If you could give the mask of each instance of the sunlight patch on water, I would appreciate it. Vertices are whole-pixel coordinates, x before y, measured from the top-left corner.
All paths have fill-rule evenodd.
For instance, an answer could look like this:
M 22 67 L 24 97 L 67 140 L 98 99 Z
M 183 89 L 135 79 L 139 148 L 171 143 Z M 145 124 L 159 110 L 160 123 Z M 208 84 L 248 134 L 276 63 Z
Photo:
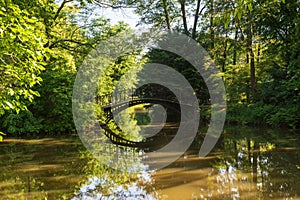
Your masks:
M 88 180 L 86 185 L 81 188 L 75 197 L 72 198 L 72 200 L 125 200 L 123 199 L 130 200 L 154 200 L 158 199 L 158 195 L 156 191 L 150 191 L 154 190 L 148 187 L 152 182 L 151 173 L 143 171 L 138 174 L 138 179 L 137 181 L 121 185 L 115 184 L 115 186 L 110 189 L 109 194 L 105 194 L 100 191 L 101 186 L 108 184 L 111 184 L 104 178 L 93 177 Z

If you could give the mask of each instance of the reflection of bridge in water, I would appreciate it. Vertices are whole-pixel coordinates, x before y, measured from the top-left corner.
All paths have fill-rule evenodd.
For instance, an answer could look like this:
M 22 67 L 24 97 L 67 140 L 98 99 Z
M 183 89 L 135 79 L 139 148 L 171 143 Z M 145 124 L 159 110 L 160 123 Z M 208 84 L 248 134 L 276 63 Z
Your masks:
M 125 137 L 121 135 L 125 135 L 121 128 L 114 122 L 114 116 L 125 110 L 130 107 L 143 104 L 158 104 L 162 106 L 166 109 L 170 109 L 180 115 L 181 115 L 181 107 L 193 108 L 193 105 L 188 105 L 183 102 L 179 102 L 174 96 L 164 96 L 164 98 L 153 95 L 149 91 L 146 95 L 142 93 L 138 93 L 127 90 L 128 91 L 124 91 L 112 94 L 99 96 L 96 99 L 97 104 L 101 105 L 101 107 L 104 113 L 104 120 L 99 124 L 104 131 L 105 136 L 114 144 L 122 146 L 139 148 L 142 149 L 146 149 L 158 147 L 167 144 L 173 138 L 169 138 L 169 140 L 162 140 L 157 136 L 148 137 L 141 141 L 135 141 L 124 138 Z M 114 123 L 114 130 L 107 125 L 110 123 Z M 186 119 L 190 116 L 184 116 L 180 119 Z

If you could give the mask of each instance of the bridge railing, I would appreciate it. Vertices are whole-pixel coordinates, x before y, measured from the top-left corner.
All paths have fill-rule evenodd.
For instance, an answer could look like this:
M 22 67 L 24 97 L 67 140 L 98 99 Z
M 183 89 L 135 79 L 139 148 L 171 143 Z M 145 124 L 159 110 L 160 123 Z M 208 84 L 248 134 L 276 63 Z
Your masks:
M 186 99 L 190 98 L 191 97 L 185 96 L 183 92 L 177 91 L 177 95 L 180 95 L 177 97 L 172 93 L 164 95 L 158 95 L 158 92 L 154 90 L 148 90 L 150 89 L 144 90 L 137 90 L 133 88 L 131 89 L 123 90 L 114 92 L 109 94 L 104 94 L 96 97 L 96 102 L 97 104 L 101 104 L 103 106 L 107 106 L 117 104 L 119 103 L 131 101 L 139 99 L 148 98 L 164 99 L 165 100 L 172 101 L 180 103 L 184 103 L 188 101 Z
M 131 100 L 137 99 L 140 97 L 135 94 L 133 89 L 129 89 L 127 90 L 117 91 L 117 92 L 106 94 L 100 95 L 96 97 L 96 101 L 97 105 L 98 103 L 102 105 L 102 106 L 106 106 L 119 103 L 122 102 L 130 101 Z

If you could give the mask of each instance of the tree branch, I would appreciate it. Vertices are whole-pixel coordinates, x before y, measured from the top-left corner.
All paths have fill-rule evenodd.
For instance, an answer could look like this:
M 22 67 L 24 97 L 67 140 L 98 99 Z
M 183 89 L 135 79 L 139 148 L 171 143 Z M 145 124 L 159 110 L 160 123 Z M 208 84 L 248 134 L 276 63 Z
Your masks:
M 111 3 L 100 1 L 102 0 L 94 0 L 93 2 L 97 5 L 103 8 L 110 8 L 114 9 L 127 8 L 136 8 L 136 6 L 132 6 L 135 4 L 133 2 L 131 5 L 125 4 L 118 4 L 116 5 Z
M 53 23 L 54 22 L 55 22 L 62 10 L 66 4 L 67 3 L 71 2 L 73 0 L 64 0 L 58 9 L 54 17 L 53 16 L 53 20 L 52 25 Z
M 71 39 L 65 39 L 63 40 L 59 40 L 51 44 L 49 47 L 51 49 L 57 46 L 57 44 L 62 43 L 68 42 L 77 44 L 82 46 L 86 46 L 93 47 L 90 43 L 82 43 L 82 42 Z

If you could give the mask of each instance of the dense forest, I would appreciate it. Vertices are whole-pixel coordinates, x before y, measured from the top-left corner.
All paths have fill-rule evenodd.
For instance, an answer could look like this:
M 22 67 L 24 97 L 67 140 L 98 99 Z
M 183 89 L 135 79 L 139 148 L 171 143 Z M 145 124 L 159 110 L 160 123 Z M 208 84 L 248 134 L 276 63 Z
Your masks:
M 0 0 L 0 133 L 15 135 L 33 135 L 41 133 L 52 134 L 65 134 L 75 132 L 72 113 L 72 93 L 75 77 L 86 55 L 101 42 L 125 30 L 131 29 L 129 25 L 123 22 L 112 24 L 109 19 L 96 14 L 91 14 L 96 8 L 109 9 L 133 9 L 140 19 L 138 26 L 144 25 L 176 31 L 188 35 L 204 47 L 215 61 L 221 73 L 226 87 L 227 104 L 227 123 L 257 126 L 267 126 L 293 128 L 299 128 L 300 122 L 300 17 L 300 2 L 296 0 L 235 0 L 231 1 L 211 0 L 151 0 L 147 1 L 137 0 L 133 1 L 69 0 Z M 202 80 L 185 61 L 175 55 L 154 49 L 146 56 L 149 62 L 155 62 L 164 64 L 174 68 L 186 77 L 198 93 L 199 102 L 204 103 L 209 99 L 205 86 Z M 116 81 L 128 70 L 136 64 L 137 55 L 132 54 L 114 62 L 106 75 L 106 86 L 101 89 L 110 92 Z M 203 110 L 201 114 L 202 120 L 209 120 L 209 110 Z

